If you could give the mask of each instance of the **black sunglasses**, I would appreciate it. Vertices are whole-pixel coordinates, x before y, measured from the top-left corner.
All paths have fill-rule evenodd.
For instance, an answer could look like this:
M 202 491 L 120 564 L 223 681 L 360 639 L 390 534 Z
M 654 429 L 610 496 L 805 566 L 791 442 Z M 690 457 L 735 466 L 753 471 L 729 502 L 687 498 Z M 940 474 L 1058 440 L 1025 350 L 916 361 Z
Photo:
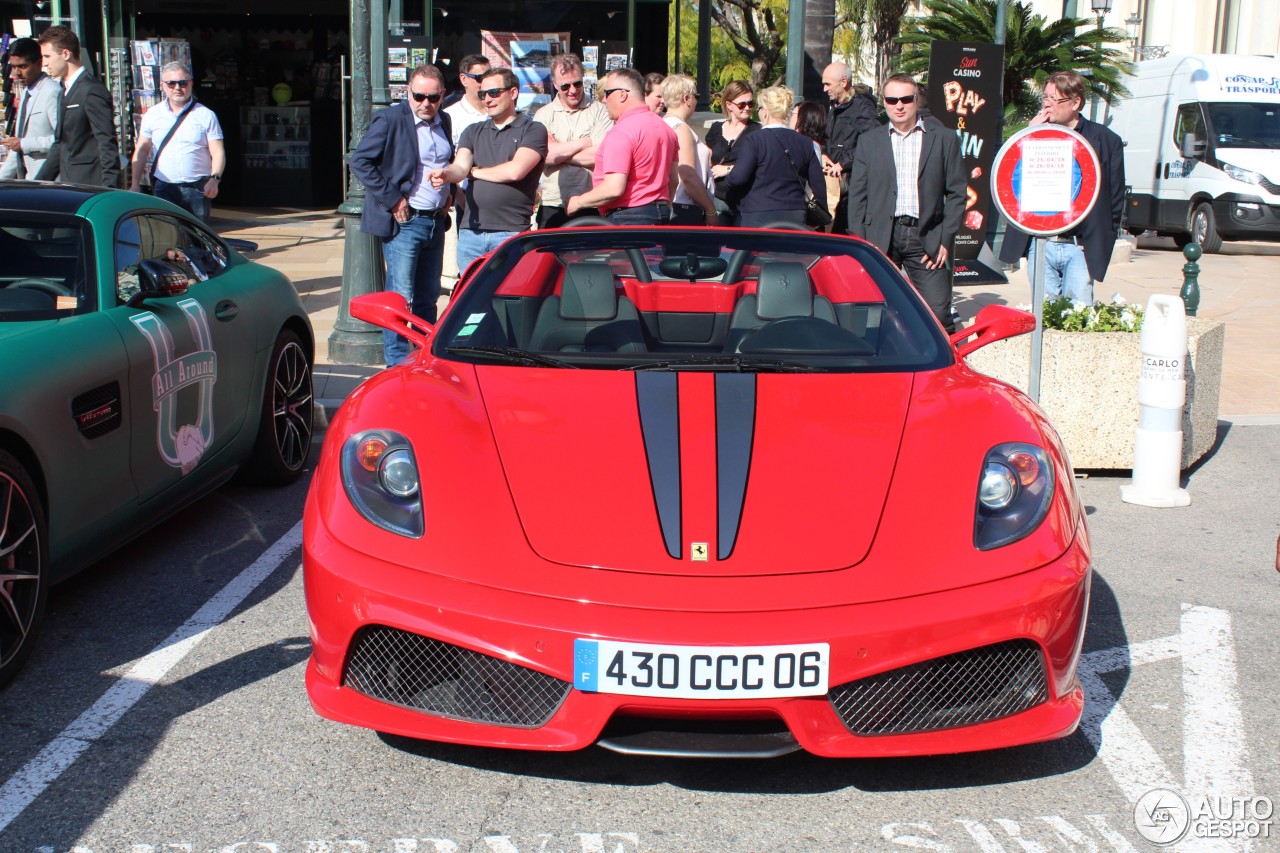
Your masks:
M 489 88 L 491 89 L 480 90 L 478 93 L 479 97 L 486 99 L 489 98 L 495 98 L 508 91 L 506 88 Z
M 473 80 L 474 82 L 479 83 L 483 80 L 485 75 L 482 73 L 475 73 L 477 74 L 463 72 L 460 76 L 468 78 Z
M 582 80 L 567 82 L 559 85 L 559 90 L 562 92 L 566 92 L 571 88 L 582 89 L 584 84 Z
M 899 103 L 910 104 L 914 102 L 916 98 L 916 95 L 907 95 L 898 97 L 888 96 L 884 96 L 883 100 L 888 105 L 896 105 Z
M 754 100 L 748 100 L 746 101 L 730 102 L 732 105 L 741 109 L 747 109 L 751 108 L 754 104 Z
M 425 100 L 433 104 L 439 103 L 443 99 L 443 94 L 430 94 L 415 92 L 410 92 L 414 100 L 419 103 Z
M 192 83 L 192 79 L 186 79 L 182 80 L 176 80 L 162 81 L 164 85 L 171 88 L 178 87 L 184 87 L 188 86 Z
M 629 91 L 626 87 L 620 87 L 616 88 L 607 88 L 603 90 L 603 99 L 606 99 L 616 92 Z

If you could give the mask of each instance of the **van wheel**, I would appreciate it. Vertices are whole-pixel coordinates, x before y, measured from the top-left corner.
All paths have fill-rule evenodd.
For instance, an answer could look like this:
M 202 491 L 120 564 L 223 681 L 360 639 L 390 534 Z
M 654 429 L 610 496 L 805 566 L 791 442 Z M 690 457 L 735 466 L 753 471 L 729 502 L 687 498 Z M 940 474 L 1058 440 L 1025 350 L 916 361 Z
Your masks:
M 20 462 L 7 452 L 0 451 L 0 686 L 10 681 L 29 655 L 43 618 L 47 593 L 47 530 L 39 497 L 30 476 Z
M 1205 253 L 1217 253 L 1221 248 L 1223 240 L 1217 232 L 1215 218 L 1211 204 L 1201 203 L 1195 210 L 1192 217 L 1192 239 L 1199 244 Z

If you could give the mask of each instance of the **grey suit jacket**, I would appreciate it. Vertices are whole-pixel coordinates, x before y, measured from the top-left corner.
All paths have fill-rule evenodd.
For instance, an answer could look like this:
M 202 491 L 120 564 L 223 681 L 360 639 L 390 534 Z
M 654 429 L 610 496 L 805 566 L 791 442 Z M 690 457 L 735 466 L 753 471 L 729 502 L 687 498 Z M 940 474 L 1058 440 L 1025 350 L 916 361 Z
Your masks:
M 932 256 L 945 244 L 950 252 L 964 215 L 967 183 L 957 137 L 936 120 L 925 119 L 918 177 L 918 190 L 920 198 L 919 237 L 925 251 Z M 863 133 L 859 138 L 850 179 L 848 217 L 850 231 L 888 252 L 897 198 L 897 174 L 888 124 L 879 129 Z
M 34 88 L 24 118 L 26 132 L 21 134 L 22 152 L 7 152 L 8 156 L 0 164 L 0 179 L 26 178 L 34 179 L 45 160 L 54 142 L 54 137 L 59 86 L 57 81 L 42 75 Z
M 64 96 L 56 127 L 54 145 L 35 179 L 104 186 L 111 188 L 118 187 L 121 174 L 111 95 L 101 81 L 86 72 L 79 76 Z

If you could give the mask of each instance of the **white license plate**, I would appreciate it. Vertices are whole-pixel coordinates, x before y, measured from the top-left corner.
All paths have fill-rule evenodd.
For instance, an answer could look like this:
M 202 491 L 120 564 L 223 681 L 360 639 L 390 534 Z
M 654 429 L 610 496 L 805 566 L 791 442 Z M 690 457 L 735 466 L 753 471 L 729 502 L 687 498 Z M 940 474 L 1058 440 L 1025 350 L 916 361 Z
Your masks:
M 713 699 L 766 698 L 824 695 L 827 691 L 830 651 L 827 643 L 767 646 L 704 647 L 635 644 L 579 638 L 575 640 L 575 687 L 581 691 L 646 696 Z

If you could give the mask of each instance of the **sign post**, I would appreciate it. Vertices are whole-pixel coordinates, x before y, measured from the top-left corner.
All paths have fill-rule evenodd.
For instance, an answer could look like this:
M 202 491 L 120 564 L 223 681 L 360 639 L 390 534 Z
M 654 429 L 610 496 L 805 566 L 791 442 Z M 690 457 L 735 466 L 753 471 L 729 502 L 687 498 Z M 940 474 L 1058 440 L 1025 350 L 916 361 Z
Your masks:
M 1013 135 L 997 153 L 991 176 L 992 193 L 997 207 L 1011 226 L 1033 237 L 1035 261 L 1032 272 L 1032 303 L 1037 322 L 1032 336 L 1028 395 L 1038 402 L 1040 386 L 1047 238 L 1062 234 L 1076 227 L 1091 211 L 1098 197 L 1100 165 L 1096 154 L 1086 140 L 1073 130 L 1059 125 L 1043 124 L 1024 129 Z

